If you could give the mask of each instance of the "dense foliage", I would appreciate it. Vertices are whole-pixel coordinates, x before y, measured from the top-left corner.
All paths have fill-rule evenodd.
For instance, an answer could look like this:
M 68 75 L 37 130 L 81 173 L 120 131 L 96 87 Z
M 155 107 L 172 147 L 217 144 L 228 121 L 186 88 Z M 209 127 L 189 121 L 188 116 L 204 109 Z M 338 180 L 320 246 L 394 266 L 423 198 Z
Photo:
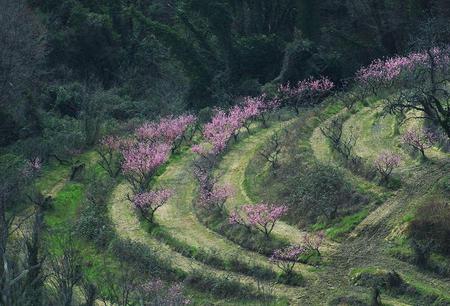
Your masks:
M 96 305 L 176 305 L 221 303 L 225 298 L 231 304 L 279 304 L 304 301 L 294 286 L 309 285 L 323 293 L 318 276 L 323 277 L 329 289 L 337 278 L 347 278 L 350 265 L 372 255 L 380 263 L 394 263 L 384 251 L 387 239 L 400 250 L 400 258 L 445 275 L 450 275 L 449 247 L 448 156 L 450 129 L 449 87 L 450 65 L 450 6 L 447 1 L 399 0 L 324 1 L 300 0 L 95 0 L 0 0 L 0 305 Z M 372 303 L 379 306 L 381 293 L 416 294 L 420 301 L 450 301 L 404 281 L 397 272 L 372 276 L 372 271 L 359 271 L 354 279 L 373 290 Z M 372 109 L 377 111 L 374 122 L 354 122 L 355 115 L 368 119 Z M 421 161 L 405 153 L 421 153 Z M 408 279 L 425 272 L 414 269 Z M 388 206 L 380 213 L 377 205 Z M 417 279 L 432 279 L 424 274 Z

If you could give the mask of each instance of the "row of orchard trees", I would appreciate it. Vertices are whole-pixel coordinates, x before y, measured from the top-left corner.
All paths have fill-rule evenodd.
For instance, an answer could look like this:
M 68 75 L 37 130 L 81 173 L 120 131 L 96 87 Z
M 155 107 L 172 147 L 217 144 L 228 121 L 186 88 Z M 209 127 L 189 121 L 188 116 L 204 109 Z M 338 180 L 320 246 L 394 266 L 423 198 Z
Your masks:
M 450 138 L 450 94 L 449 90 L 450 62 L 450 46 L 434 47 L 430 46 L 421 51 L 382 60 L 377 60 L 368 66 L 360 69 L 357 73 L 355 79 L 358 85 L 366 92 L 370 92 L 376 96 L 384 98 L 386 102 L 385 111 L 406 118 L 406 113 L 417 110 L 419 118 L 425 118 L 438 127 Z
M 331 93 L 335 85 L 328 79 L 323 77 L 319 79 L 312 78 L 298 82 L 294 87 L 289 84 L 281 85 L 275 97 L 270 97 L 265 94 L 255 97 L 245 97 L 242 103 L 236 105 L 227 110 L 216 108 L 210 121 L 203 126 L 202 130 L 203 142 L 192 146 L 192 151 L 201 157 L 195 163 L 194 173 L 200 184 L 200 203 L 205 207 L 223 210 L 225 201 L 234 192 L 230 186 L 218 186 L 217 179 L 212 174 L 215 163 L 228 146 L 231 140 L 237 141 L 240 133 L 245 130 L 250 134 L 252 124 L 259 121 L 263 127 L 267 127 L 269 114 L 281 106 L 292 107 L 298 114 L 301 107 L 308 107 L 315 106 Z M 184 140 L 192 140 L 193 134 L 197 130 L 196 117 L 192 115 L 182 115 L 178 117 L 169 116 L 156 122 L 148 122 L 138 127 L 132 135 L 128 137 L 108 136 L 102 139 L 98 148 L 98 152 L 100 156 L 100 164 L 113 179 L 121 173 L 130 184 L 133 194 L 128 196 L 135 208 L 139 210 L 144 218 L 151 222 L 157 209 L 166 203 L 173 191 L 165 189 L 149 191 L 149 185 L 158 168 L 166 162 L 170 155 L 180 147 Z M 270 235 L 270 230 L 265 229 L 266 236 Z M 267 208 L 271 205 L 261 204 Z
M 450 71 L 450 46 L 446 45 L 440 47 L 430 46 L 423 49 L 406 55 L 376 60 L 366 67 L 362 67 L 356 74 L 350 91 L 342 92 L 337 95 L 350 111 L 358 101 L 362 101 L 366 96 L 374 96 L 384 100 L 384 113 L 395 115 L 400 125 L 410 118 L 425 119 L 425 127 L 408 128 L 401 136 L 402 143 L 420 153 L 422 158 L 426 159 L 425 150 L 436 144 L 440 139 L 442 143 L 447 143 L 450 135 L 450 93 L 449 89 Z M 353 147 L 358 137 L 351 132 L 345 136 L 343 132 L 344 116 L 337 116 L 330 121 L 328 125 L 322 127 L 322 132 L 329 140 L 334 149 L 348 162 L 353 166 L 358 167 L 361 161 L 353 152 Z M 381 153 L 373 163 L 373 168 L 379 173 L 382 182 L 387 182 L 394 168 L 398 167 L 401 162 L 401 156 L 389 150 Z
M 446 135 L 450 136 L 450 104 L 449 81 L 450 46 L 429 47 L 421 51 L 376 61 L 358 71 L 354 79 L 353 90 L 337 94 L 350 110 L 355 103 L 368 95 L 374 95 L 385 99 L 385 111 L 395 114 L 401 119 L 405 119 L 408 112 L 415 111 L 418 117 L 425 118 Z M 239 135 L 244 129 L 250 133 L 251 124 L 256 121 L 261 121 L 263 126 L 267 126 L 267 117 L 270 112 L 282 106 L 290 107 L 298 114 L 302 107 L 309 107 L 317 105 L 335 89 L 335 84 L 324 76 L 318 79 L 310 78 L 294 84 L 281 84 L 274 98 L 263 94 L 256 97 L 245 97 L 243 102 L 227 110 L 216 109 L 210 121 L 202 128 L 203 143 L 193 146 L 192 151 L 202 156 L 195 164 L 195 173 L 201 185 L 201 202 L 207 205 L 222 207 L 225 200 L 233 191 L 227 186 L 218 187 L 211 173 L 217 159 L 232 139 L 237 140 Z M 155 172 L 181 144 L 188 132 L 192 134 L 196 119 L 192 114 L 183 116 L 162 118 L 159 122 L 149 122 L 139 127 L 131 138 L 106 137 L 102 142 L 100 148 L 101 164 L 110 175 L 115 177 L 121 172 L 131 185 L 134 193 L 130 199 L 148 220 L 153 220 L 154 211 L 167 201 L 171 194 L 170 190 L 148 191 L 148 186 Z M 402 142 L 419 151 L 425 158 L 425 150 L 433 145 L 438 138 L 435 132 L 430 129 L 409 129 L 402 136 Z M 342 133 L 343 123 L 337 121 L 322 131 L 348 160 L 352 155 L 352 148 L 356 140 L 350 135 L 348 139 Z M 388 151 L 381 154 L 374 163 L 383 180 L 387 180 L 393 169 L 400 164 L 400 156 Z
M 192 115 L 182 115 L 178 117 L 168 117 L 160 119 L 158 122 L 149 122 L 144 124 L 135 130 L 134 134 L 129 137 L 106 136 L 101 142 L 98 151 L 100 158 L 100 164 L 108 173 L 111 177 L 117 177 L 121 172 L 132 188 L 132 195 L 128 195 L 128 198 L 136 209 L 140 212 L 141 216 L 149 222 L 153 222 L 155 212 L 168 201 L 173 192 L 169 189 L 149 190 L 151 181 L 159 167 L 167 161 L 171 152 L 175 152 L 179 148 L 183 142 L 191 137 L 194 131 L 196 121 L 196 117 Z
M 448 82 L 450 57 L 449 52 L 450 48 L 446 46 L 440 48 L 434 47 L 402 56 L 375 61 L 357 72 L 351 91 L 338 93 L 338 97 L 351 109 L 359 101 L 369 94 L 384 98 L 386 111 L 406 119 L 406 113 L 412 110 L 420 112 L 419 116 L 428 119 L 448 136 L 450 132 L 450 116 Z M 201 132 L 203 139 L 200 143 L 192 146 L 192 151 L 199 156 L 194 163 L 193 172 L 199 183 L 199 205 L 208 211 L 228 214 L 225 208 L 225 202 L 233 193 L 232 187 L 226 184 L 219 185 L 217 176 L 212 175 L 217 162 L 232 140 L 238 141 L 239 134 L 246 130 L 250 134 L 252 125 L 258 121 L 266 128 L 269 114 L 281 106 L 290 107 L 298 114 L 303 107 L 312 107 L 317 105 L 333 92 L 335 84 L 325 77 L 316 79 L 312 78 L 301 81 L 294 85 L 288 84 L 280 85 L 275 95 L 271 97 L 265 94 L 258 96 L 244 98 L 242 103 L 236 105 L 227 110 L 216 108 L 209 122 L 203 126 Z M 174 191 L 166 189 L 149 190 L 149 185 L 158 168 L 168 160 L 170 153 L 177 150 L 184 140 L 191 139 L 197 127 L 195 116 L 190 115 L 182 115 L 178 117 L 167 117 L 155 122 L 146 123 L 139 127 L 131 137 L 125 138 L 110 136 L 103 139 L 100 146 L 101 165 L 112 177 L 122 173 L 132 188 L 133 194 L 128 196 L 133 205 L 148 222 L 153 222 L 155 211 L 166 203 Z M 253 205 L 245 205 L 239 210 L 232 211 L 229 217 L 230 223 L 258 230 L 269 238 L 276 222 L 288 212 L 286 206 L 267 203 L 261 203 Z M 422 129 L 409 129 L 402 136 L 402 141 L 420 152 L 425 158 L 425 150 L 433 145 L 437 138 L 434 131 Z M 348 159 L 352 158 L 352 149 L 356 139 L 351 137 L 347 140 L 342 131 L 343 121 L 337 121 L 322 131 Z M 400 166 L 401 156 L 389 151 L 380 154 L 374 162 L 374 166 L 384 181 L 388 180 L 394 168 Z M 291 254 L 300 254 L 303 247 L 293 246 L 284 252 Z M 284 257 L 283 251 L 279 250 L 274 256 Z
M 245 130 L 250 134 L 252 125 L 259 121 L 262 127 L 267 127 L 270 114 L 282 106 L 292 107 L 298 114 L 301 107 L 313 106 L 329 94 L 334 86 L 327 78 L 317 80 L 310 79 L 300 82 L 295 86 L 286 85 L 280 86 L 277 96 L 270 98 L 265 94 L 255 97 L 246 97 L 241 104 L 236 105 L 227 111 L 221 109 L 217 109 L 209 122 L 204 125 L 202 132 L 203 142 L 192 147 L 192 151 L 199 156 L 194 163 L 194 173 L 199 183 L 198 207 L 208 214 L 214 214 L 219 217 L 227 216 L 227 220 L 229 224 L 246 228 L 249 235 L 259 232 L 267 239 L 271 239 L 271 234 L 277 222 L 288 213 L 288 207 L 282 204 L 261 202 L 256 204 L 248 204 L 230 212 L 226 209 L 225 204 L 228 198 L 234 194 L 233 187 L 225 183 L 219 186 L 219 175 L 213 173 L 218 160 L 227 149 L 232 140 L 238 141 L 238 135 Z M 294 268 L 300 257 L 306 253 L 316 252 L 320 256 L 319 248 L 323 240 L 323 232 L 316 235 L 305 235 L 303 245 L 292 245 L 279 249 L 274 250 L 270 260 L 280 267 L 289 282 L 294 273 Z

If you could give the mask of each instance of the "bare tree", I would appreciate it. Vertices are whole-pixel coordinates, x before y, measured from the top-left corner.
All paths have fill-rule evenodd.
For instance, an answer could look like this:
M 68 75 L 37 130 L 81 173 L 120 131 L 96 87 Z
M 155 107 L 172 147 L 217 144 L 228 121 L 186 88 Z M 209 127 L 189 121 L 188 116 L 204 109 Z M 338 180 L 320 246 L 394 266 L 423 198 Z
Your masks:
M 18 204 L 23 203 L 26 199 L 24 195 L 28 193 L 32 182 L 33 174 L 21 159 L 13 155 L 5 155 L 0 158 L 0 173 L 1 177 L 0 184 L 0 293 L 2 305 L 26 305 L 30 293 L 34 295 L 40 291 L 40 283 L 42 279 L 41 267 L 43 259 L 40 253 L 41 234 L 43 221 L 43 211 L 39 206 L 30 213 L 22 209 Z M 32 222 L 31 230 L 26 228 L 33 216 L 35 221 Z M 36 294 L 36 303 L 39 303 L 40 294 Z
M 282 145 L 281 141 L 281 137 L 279 133 L 274 133 L 276 134 L 273 134 L 268 143 L 259 153 L 267 162 L 271 164 L 272 169 L 276 169 L 279 165 L 278 162 L 280 153 L 281 153 L 283 148 Z
M 51 284 L 56 292 L 56 297 L 60 305 L 71 306 L 73 299 L 73 293 L 75 286 L 79 285 L 83 277 L 83 268 L 82 270 L 83 259 L 80 250 L 74 245 L 69 236 L 64 236 L 59 242 L 62 250 L 62 254 L 53 254 L 49 263 L 51 274 L 49 278 Z
M 330 122 L 322 127 L 320 129 L 323 135 L 329 140 L 332 147 L 336 151 L 341 154 L 341 156 L 348 160 L 352 157 L 353 153 L 353 148 L 357 140 L 357 137 L 352 129 L 349 135 L 344 135 L 344 127 L 345 117 L 338 115 L 330 120 Z
M 121 263 L 121 264 L 116 274 L 108 270 L 105 270 L 105 274 L 104 276 L 107 281 L 106 291 L 108 298 L 112 300 L 116 304 L 121 306 L 125 306 L 130 305 L 130 303 L 135 297 L 137 291 L 140 284 L 141 280 L 136 277 L 136 271 L 134 267 L 127 267 Z M 104 298 L 104 302 L 106 303 L 108 299 Z

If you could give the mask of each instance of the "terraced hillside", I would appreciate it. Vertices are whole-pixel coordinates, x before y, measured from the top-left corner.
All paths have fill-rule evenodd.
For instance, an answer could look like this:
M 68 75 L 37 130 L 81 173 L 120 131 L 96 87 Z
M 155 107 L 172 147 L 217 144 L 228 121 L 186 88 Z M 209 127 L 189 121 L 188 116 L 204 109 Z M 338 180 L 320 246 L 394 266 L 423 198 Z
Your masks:
M 329 105 L 313 110 L 306 110 L 297 116 L 290 115 L 282 121 L 273 117 L 268 128 L 254 127 L 250 134 L 244 133 L 232 144 L 216 166 L 215 174 L 220 176 L 219 182 L 231 184 L 235 192 L 224 204 L 228 212 L 243 205 L 255 203 L 262 199 L 277 200 L 276 190 L 283 181 L 283 177 L 274 178 L 269 167 L 258 153 L 275 133 L 285 130 L 298 131 L 287 139 L 307 164 L 324 163 L 338 167 L 354 188 L 373 197 L 359 212 L 322 227 L 327 234 L 321 249 L 321 260 L 296 264 L 295 273 L 302 276 L 302 282 L 294 285 L 284 284 L 278 280 L 281 271 L 268 255 L 248 248 L 245 244 L 200 218 L 196 203 L 198 199 L 198 185 L 192 170 L 195 156 L 187 147 L 174 155 L 152 183 L 153 187 L 161 186 L 171 188 L 175 195 L 157 212 L 155 225 L 150 225 L 139 217 L 127 198 L 131 191 L 127 182 L 123 180 L 114 185 L 108 196 L 107 207 L 116 237 L 138 247 L 127 250 L 119 256 L 116 251 L 108 251 L 91 244 L 85 246 L 91 250 L 84 255 L 93 265 L 90 269 L 93 280 L 103 267 L 122 267 L 124 261 L 145 261 L 147 257 L 137 254 L 146 248 L 153 259 L 164 263 L 163 274 L 166 279 L 176 279 L 187 284 L 192 301 L 199 304 L 256 304 L 323 305 L 331 302 L 358 300 L 365 303 L 370 300 L 373 288 L 365 283 L 357 283 L 362 276 L 370 278 L 395 270 L 409 290 L 381 289 L 382 302 L 387 305 L 424 305 L 431 303 L 446 305 L 450 300 L 450 282 L 444 278 L 393 256 L 391 250 L 396 241 L 404 237 L 407 224 L 405 217 L 411 215 L 419 205 L 431 197 L 440 197 L 434 187 L 449 174 L 450 155 L 435 148 L 429 149 L 429 161 L 422 162 L 408 154 L 401 145 L 392 117 L 379 116 L 378 103 L 366 106 L 361 106 L 345 120 L 344 133 L 357 131 L 358 135 L 355 145 L 355 153 L 370 164 L 382 150 L 393 148 L 402 156 L 402 164 L 395 172 L 395 178 L 401 182 L 394 190 L 383 186 L 374 179 L 369 180 L 345 166 L 332 150 L 320 128 L 345 111 L 341 105 Z M 317 226 L 299 227 L 283 219 L 275 225 L 271 238 L 286 243 L 301 244 L 306 233 L 317 230 Z M 70 191 L 71 182 L 65 179 L 69 171 L 58 168 L 48 172 L 41 178 L 40 189 L 57 198 Z M 48 224 L 55 227 L 59 222 L 73 222 L 80 207 L 80 200 L 74 199 L 73 213 L 63 216 L 56 211 L 48 219 Z M 291 151 L 282 153 L 281 163 L 289 164 Z M 100 257 L 108 258 L 107 263 L 100 263 Z

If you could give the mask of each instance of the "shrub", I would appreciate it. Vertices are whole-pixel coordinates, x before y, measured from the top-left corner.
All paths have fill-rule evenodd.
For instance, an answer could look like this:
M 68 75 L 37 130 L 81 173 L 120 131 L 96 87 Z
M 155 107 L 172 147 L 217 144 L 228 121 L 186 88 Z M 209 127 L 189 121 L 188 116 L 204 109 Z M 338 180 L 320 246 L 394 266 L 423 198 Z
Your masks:
M 92 241 L 98 246 L 102 247 L 106 247 L 115 233 L 108 217 L 107 211 L 101 206 L 93 203 L 89 201 L 85 201 L 81 210 L 76 226 L 76 230 L 79 236 L 87 240 Z
M 450 207 L 448 203 L 436 202 L 431 202 L 419 208 L 416 214 L 416 218 L 410 223 L 410 233 L 412 244 L 416 254 L 416 260 L 419 265 L 427 265 L 431 251 L 436 250 L 444 254 L 450 254 Z
M 139 271 L 146 273 L 151 273 L 151 275 L 176 279 L 182 279 L 188 276 L 184 273 L 174 270 L 166 258 L 161 258 L 158 254 L 158 250 L 149 248 L 149 247 L 141 243 L 117 238 L 112 241 L 109 248 L 112 254 L 113 254 L 121 261 L 131 264 Z
M 193 272 L 186 278 L 185 282 L 189 285 L 202 291 L 208 291 L 215 296 L 225 298 L 238 297 L 242 297 L 256 299 L 272 299 L 267 294 L 259 293 L 257 289 L 252 286 L 241 283 L 238 279 L 231 279 L 227 276 L 214 276 L 198 270 Z
M 339 170 L 331 166 L 325 165 L 317 164 L 309 167 L 305 166 L 303 173 L 291 177 L 283 187 L 283 193 L 287 195 L 290 210 L 290 214 L 286 217 L 291 221 L 297 223 L 301 220 L 306 223 L 315 223 L 321 218 L 325 218 L 327 222 L 332 221 L 341 214 L 354 210 L 362 201 L 367 201 L 355 192 Z

